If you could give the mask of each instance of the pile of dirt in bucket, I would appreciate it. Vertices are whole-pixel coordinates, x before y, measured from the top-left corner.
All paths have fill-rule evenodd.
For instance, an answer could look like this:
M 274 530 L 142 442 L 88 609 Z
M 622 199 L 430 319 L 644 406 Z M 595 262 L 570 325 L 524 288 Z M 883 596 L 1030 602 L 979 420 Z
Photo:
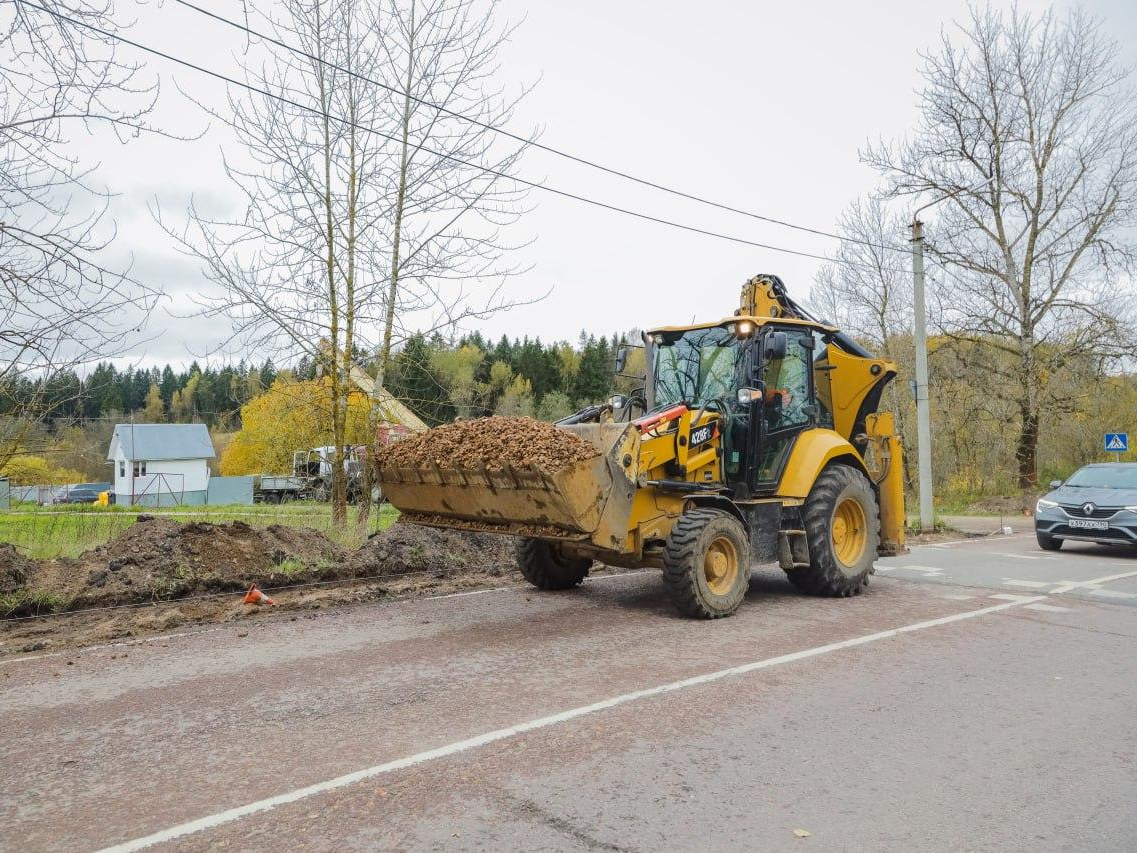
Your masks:
M 186 523 L 142 514 L 134 524 L 116 538 L 75 558 L 41 562 L 28 573 L 27 585 L 66 602 L 67 609 L 176 598 L 198 593 L 237 590 L 252 584 L 281 584 L 338 574 L 346 565 L 346 552 L 315 530 L 274 525 L 257 529 L 240 521 L 218 524 L 203 522 Z
M 20 554 L 13 545 L 0 543 L 0 594 L 7 594 L 12 593 L 25 586 L 29 575 L 34 572 L 38 564 L 33 560 Z
M 436 464 L 442 467 L 474 468 L 484 463 L 489 470 L 501 470 L 504 465 L 524 467 L 535 464 L 550 472 L 559 471 L 575 463 L 596 457 L 600 453 L 595 446 L 571 432 L 531 418 L 495 416 L 443 425 L 385 447 L 379 457 L 379 467 L 416 467 L 426 464 Z
M 398 574 L 416 572 L 430 573 L 439 578 L 476 572 L 496 577 L 516 569 L 516 538 L 508 536 L 433 528 L 400 521 L 387 530 L 370 538 L 350 559 L 356 574 L 362 576 Z

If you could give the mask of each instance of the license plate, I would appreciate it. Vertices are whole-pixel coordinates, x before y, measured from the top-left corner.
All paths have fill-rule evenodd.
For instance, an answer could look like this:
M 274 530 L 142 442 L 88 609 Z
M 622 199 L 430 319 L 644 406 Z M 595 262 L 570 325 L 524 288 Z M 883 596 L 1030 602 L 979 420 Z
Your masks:
M 1069 519 L 1066 524 L 1072 528 L 1078 528 L 1096 530 L 1108 530 L 1109 526 L 1108 522 L 1103 520 L 1079 519 Z
M 690 431 L 690 447 L 693 448 L 710 440 L 714 436 L 715 428 L 715 424 L 708 424 L 697 428 Z

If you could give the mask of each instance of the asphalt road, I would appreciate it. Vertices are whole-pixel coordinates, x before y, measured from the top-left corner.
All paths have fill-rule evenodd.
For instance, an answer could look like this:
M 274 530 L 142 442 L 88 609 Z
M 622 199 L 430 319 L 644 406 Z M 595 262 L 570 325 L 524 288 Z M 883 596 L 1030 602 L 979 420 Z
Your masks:
M 742 611 L 730 619 L 705 624 L 676 617 L 654 572 L 597 578 L 571 594 L 512 589 L 352 609 L 238 628 L 226 626 L 125 646 L 0 661 L 0 849 L 61 850 L 156 844 L 172 849 L 807 850 L 1137 850 L 1137 701 L 1137 560 L 1134 555 L 1069 544 L 1056 556 L 1038 551 L 1029 535 L 913 548 L 908 556 L 881 562 L 868 594 L 849 600 L 810 599 L 795 593 L 778 570 L 757 573 Z

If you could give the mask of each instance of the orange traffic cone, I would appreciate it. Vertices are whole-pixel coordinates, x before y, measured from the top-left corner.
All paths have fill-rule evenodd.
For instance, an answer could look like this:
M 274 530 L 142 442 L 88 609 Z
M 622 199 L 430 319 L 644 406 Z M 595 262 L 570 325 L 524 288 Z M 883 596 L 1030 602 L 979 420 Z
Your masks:
M 260 590 L 254 583 L 248 591 L 243 600 L 243 604 L 264 605 L 275 605 L 275 601 Z

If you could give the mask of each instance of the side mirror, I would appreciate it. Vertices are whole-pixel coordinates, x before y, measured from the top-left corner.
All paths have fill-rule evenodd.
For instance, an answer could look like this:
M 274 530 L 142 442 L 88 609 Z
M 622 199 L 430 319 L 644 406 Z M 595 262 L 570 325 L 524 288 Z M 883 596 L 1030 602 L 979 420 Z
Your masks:
M 1053 490 L 1058 488 L 1063 485 L 1063 481 L 1059 480 L 1052 480 L 1049 484 L 1049 488 Z
M 764 340 L 763 353 L 763 357 L 765 361 L 784 359 L 787 353 L 788 340 L 785 332 L 779 331 L 768 332 Z
M 615 360 L 615 372 L 618 374 L 623 372 L 626 366 L 629 352 L 627 345 L 621 345 L 617 352 Z

